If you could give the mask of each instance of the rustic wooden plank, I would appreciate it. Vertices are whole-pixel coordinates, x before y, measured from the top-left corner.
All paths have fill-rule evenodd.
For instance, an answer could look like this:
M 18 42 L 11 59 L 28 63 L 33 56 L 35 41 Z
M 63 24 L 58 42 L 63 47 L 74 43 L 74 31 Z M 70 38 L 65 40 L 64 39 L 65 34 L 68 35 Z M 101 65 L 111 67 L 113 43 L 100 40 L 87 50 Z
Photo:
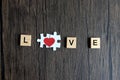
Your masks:
M 1 75 L 2 71 L 2 56 L 1 58 L 2 54 L 2 8 L 1 4 L 2 6 L 2 1 L 0 1 L 0 80 L 2 80 L 2 73 Z
M 84 54 L 88 52 L 87 43 L 87 35 L 86 31 L 87 31 L 86 27 L 84 27 L 84 17 L 83 19 L 84 13 L 84 9 L 82 8 L 86 6 L 82 3 L 84 1 L 80 0 L 46 0 L 46 8 L 47 16 L 46 21 L 47 23 L 44 29 L 45 29 L 45 31 L 51 32 L 55 30 L 61 34 L 62 36 L 62 48 L 57 50 L 56 54 L 55 52 L 54 54 L 51 50 L 47 50 L 46 59 L 46 80 L 80 80 L 78 79 L 84 80 L 88 80 L 89 77 L 87 76 L 89 75 L 88 72 L 89 68 L 88 65 L 88 61 L 87 54 Z M 68 36 L 75 36 L 78 38 L 77 45 L 77 49 L 66 49 L 64 45 L 65 44 L 67 44 L 63 41 L 65 41 L 65 37 L 67 37 Z M 84 43 L 81 41 L 85 41 Z M 80 23 L 82 23 L 83 21 L 83 24 Z
M 5 0 L 4 1 L 2 0 L 2 21 L 3 23 L 2 23 L 2 37 L 3 39 L 2 39 L 2 42 L 5 39 L 5 36 L 3 32 L 4 32 L 3 25 L 5 29 L 7 26 L 8 25 L 8 21 L 7 18 L 8 18 L 8 3 L 7 0 Z M 4 70 L 4 77 L 3 80 L 5 79 L 5 73 L 7 72 L 9 67 L 7 68 L 5 67 L 7 65 L 7 66 L 10 66 L 6 64 L 6 65 L 4 64 L 3 65 L 5 65 L 4 67 L 5 70 Z M 4 55 L 7 55 L 5 54 L 5 50 L 8 50 L 4 46 L 6 46 L 6 44 L 2 43 L 3 45 L 2 48 L 5 48 L 3 49 L 3 53 Z M 3 56 L 4 58 L 3 58 L 5 60 L 6 63 L 6 60 L 4 58 L 6 58 L 5 56 Z M 9 77 L 9 75 L 7 74 L 7 77 Z M 7 34 L 6 34 L 6 37 L 7 37 Z M 5 43 L 7 43 L 6 41 Z M 8 78 L 6 78 L 8 80 Z M 6 70 L 6 72 L 5 71 Z M 7 52 L 7 51 L 6 51 Z M 8 57 L 9 58 L 9 57 Z M 3 74 L 3 73 L 2 74 Z
M 3 18 L 4 16 L 3 23 L 3 43 L 5 64 L 5 80 L 34 80 L 32 79 L 37 80 L 39 79 L 38 73 L 39 75 L 38 68 L 38 57 L 37 59 L 38 54 L 36 52 L 36 41 L 35 43 L 36 37 L 36 8 L 35 10 L 36 5 L 36 1 L 32 0 L 31 1 L 27 0 L 3 0 Z M 33 36 L 32 47 L 20 47 L 20 42 L 19 44 L 20 38 L 20 34 L 31 34 Z
M 111 71 L 110 66 L 111 64 L 109 60 L 110 60 L 109 54 L 109 50 L 110 50 L 108 46 L 110 45 L 108 45 L 109 35 L 108 31 L 109 21 L 109 5 L 108 0 L 89 0 L 86 5 L 87 5 L 87 9 L 86 16 L 87 14 L 86 22 L 88 30 L 87 32 L 88 34 L 89 39 L 91 37 L 100 37 L 101 39 L 101 48 L 99 50 L 95 49 L 90 49 L 88 50 L 88 54 L 89 56 L 88 55 L 89 61 L 88 60 L 89 67 L 89 80 L 111 80 Z
M 111 0 L 108 2 L 110 3 L 109 7 L 110 5 L 109 11 L 110 9 L 109 13 L 110 11 L 109 18 L 110 22 L 109 27 L 109 45 L 110 51 L 109 49 L 110 63 L 111 63 L 110 68 L 112 69 L 111 72 L 111 80 L 119 80 L 120 78 L 120 61 L 119 63 L 120 59 L 120 1 L 118 0 L 113 0 L 115 1 Z
M 2 59 L 1 57 L 2 51 L 1 52 L 2 48 L 1 44 L 2 46 L 1 39 L 1 35 L 2 35 L 0 30 L 0 73 L 1 71 L 0 76 L 0 80 L 1 80 L 2 76 L 1 78 L 2 74 L 1 76 L 2 70 Z M 1 26 L 0 27 L 1 30 Z M 1 25 L 1 22 L 0 24 Z

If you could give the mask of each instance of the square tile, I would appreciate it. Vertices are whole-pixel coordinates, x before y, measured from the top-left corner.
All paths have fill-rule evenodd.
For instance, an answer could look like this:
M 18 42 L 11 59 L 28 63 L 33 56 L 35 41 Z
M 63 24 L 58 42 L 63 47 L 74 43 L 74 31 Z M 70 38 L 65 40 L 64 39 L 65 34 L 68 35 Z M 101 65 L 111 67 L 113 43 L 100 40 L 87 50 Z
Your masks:
M 24 35 L 22 34 L 20 38 L 20 46 L 31 46 L 31 35 Z
M 76 48 L 77 38 L 75 37 L 67 37 L 67 42 L 66 47 L 69 48 Z
M 100 48 L 100 38 L 91 38 L 91 45 L 90 43 L 91 47 L 92 48 Z

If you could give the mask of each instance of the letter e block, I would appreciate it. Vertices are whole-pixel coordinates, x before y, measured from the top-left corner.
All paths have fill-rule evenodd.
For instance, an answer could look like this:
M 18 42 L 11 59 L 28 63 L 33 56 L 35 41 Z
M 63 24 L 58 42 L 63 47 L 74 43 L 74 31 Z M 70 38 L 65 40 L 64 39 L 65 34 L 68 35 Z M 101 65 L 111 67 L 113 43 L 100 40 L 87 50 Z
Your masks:
M 76 48 L 76 46 L 77 38 L 75 37 L 67 37 L 67 42 L 66 47 L 69 48 Z
M 20 40 L 20 46 L 31 46 L 31 35 L 21 35 Z
M 91 38 L 91 48 L 100 48 L 100 38 Z

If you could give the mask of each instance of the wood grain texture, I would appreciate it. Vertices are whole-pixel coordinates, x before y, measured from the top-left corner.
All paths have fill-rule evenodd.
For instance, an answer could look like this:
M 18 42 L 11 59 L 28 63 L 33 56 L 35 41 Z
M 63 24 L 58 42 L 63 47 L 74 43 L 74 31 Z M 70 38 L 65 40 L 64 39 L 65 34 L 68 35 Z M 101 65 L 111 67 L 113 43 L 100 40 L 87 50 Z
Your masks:
M 1 37 L 2 33 L 2 9 L 1 4 L 2 4 L 0 0 L 0 80 L 1 80 L 1 72 L 2 74 L 1 67 L 2 67 L 1 64 L 1 56 L 2 50 L 1 52 L 2 48 L 2 44 L 1 46 L 2 43 L 1 40 L 2 42 L 1 38 L 2 40 L 2 35 Z
M 2 80 L 120 80 L 120 49 L 119 51 L 120 45 L 120 22 L 119 24 L 120 18 L 120 0 L 2 0 L 2 45 L 3 51 L 2 62 L 3 60 L 2 67 Z M 51 33 L 55 31 L 57 31 L 62 37 L 61 44 L 62 42 L 62 47 L 55 52 L 51 49 L 39 48 L 39 44 L 36 40 L 40 37 L 39 34 L 42 33 Z M 20 34 L 27 34 L 32 35 L 32 47 L 21 47 L 19 42 L 20 40 Z M 77 36 L 77 49 L 66 49 L 65 47 L 66 37 L 71 36 Z M 88 46 L 90 37 L 101 37 L 101 49 L 90 49 Z
M 3 76 L 4 72 L 4 66 L 3 55 L 2 42 L 2 1 L 0 1 L 0 80 L 2 80 L 4 75 Z M 3 65 L 2 66 L 2 64 L 3 64 Z M 2 73 L 3 73 L 3 74 L 2 75 Z
M 120 65 L 119 61 L 120 57 L 120 22 L 119 24 L 120 18 L 120 1 L 116 0 L 114 2 L 111 0 L 110 1 L 110 5 L 111 3 L 110 8 L 110 17 L 109 15 L 110 22 L 109 27 L 110 25 L 109 34 L 110 39 L 109 42 L 109 49 L 110 47 L 109 53 L 112 53 L 110 54 L 111 58 L 111 66 L 110 64 L 111 68 L 110 66 L 111 70 L 112 68 L 111 73 L 113 73 L 111 77 L 112 79 L 119 80 L 120 78 L 119 74 L 120 76 Z

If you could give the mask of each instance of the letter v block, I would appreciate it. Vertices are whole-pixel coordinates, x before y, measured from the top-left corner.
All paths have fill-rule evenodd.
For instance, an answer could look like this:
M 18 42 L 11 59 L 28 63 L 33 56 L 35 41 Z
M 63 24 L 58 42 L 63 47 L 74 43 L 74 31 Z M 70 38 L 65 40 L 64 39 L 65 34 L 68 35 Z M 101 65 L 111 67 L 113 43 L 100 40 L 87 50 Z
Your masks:
M 67 37 L 67 42 L 66 47 L 69 48 L 76 48 L 76 46 L 77 38 L 75 37 Z

